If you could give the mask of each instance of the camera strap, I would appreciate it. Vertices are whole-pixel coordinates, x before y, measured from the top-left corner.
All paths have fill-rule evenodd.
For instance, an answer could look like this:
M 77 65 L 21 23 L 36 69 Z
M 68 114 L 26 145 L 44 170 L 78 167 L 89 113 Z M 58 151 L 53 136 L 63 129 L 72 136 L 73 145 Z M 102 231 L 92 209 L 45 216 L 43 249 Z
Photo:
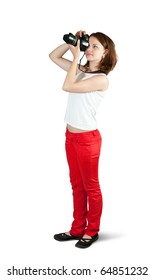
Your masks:
M 80 71 L 84 72 L 86 72 L 81 69 L 81 61 L 83 58 L 85 54 L 85 52 L 79 61 L 79 63 L 78 67 Z

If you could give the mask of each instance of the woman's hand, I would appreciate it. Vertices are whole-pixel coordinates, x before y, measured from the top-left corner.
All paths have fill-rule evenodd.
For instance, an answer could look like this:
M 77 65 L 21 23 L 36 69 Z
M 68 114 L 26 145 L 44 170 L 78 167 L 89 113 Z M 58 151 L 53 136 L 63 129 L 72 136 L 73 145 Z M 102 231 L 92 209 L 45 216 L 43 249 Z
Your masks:
M 74 59 L 78 59 L 80 56 L 80 39 L 78 39 L 77 44 L 77 46 L 69 45 L 71 44 L 68 45 L 71 52 L 72 52 Z
M 69 44 L 69 48 L 72 53 L 74 58 L 79 58 L 80 54 L 80 39 L 78 39 L 77 44 L 77 46 L 76 47 Z M 80 38 L 85 34 L 86 34 L 86 32 L 81 30 L 79 31 L 77 31 L 75 35 L 76 36 Z
M 75 35 L 75 36 L 82 37 L 83 34 L 86 34 L 86 32 L 81 30 L 79 31 L 77 31 Z

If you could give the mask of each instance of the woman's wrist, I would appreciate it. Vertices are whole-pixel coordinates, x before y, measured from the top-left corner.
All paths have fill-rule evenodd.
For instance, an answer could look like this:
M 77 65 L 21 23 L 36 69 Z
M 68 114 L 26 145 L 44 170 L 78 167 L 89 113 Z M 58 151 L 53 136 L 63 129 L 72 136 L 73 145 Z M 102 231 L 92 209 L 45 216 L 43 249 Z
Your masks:
M 74 57 L 73 60 L 74 62 L 78 63 L 79 57 Z

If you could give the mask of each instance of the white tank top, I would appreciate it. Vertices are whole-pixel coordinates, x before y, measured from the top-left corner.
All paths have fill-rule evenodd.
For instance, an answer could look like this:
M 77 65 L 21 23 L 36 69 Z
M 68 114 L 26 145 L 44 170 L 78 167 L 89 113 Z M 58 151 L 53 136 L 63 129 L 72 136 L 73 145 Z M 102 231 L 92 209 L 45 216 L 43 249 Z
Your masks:
M 94 92 L 80 93 L 69 93 L 64 122 L 76 128 L 84 130 L 93 130 L 97 129 L 97 124 L 96 115 L 97 109 L 103 98 L 106 92 L 102 91 L 92 91 Z M 80 72 L 79 73 L 76 78 L 76 80 L 81 80 L 87 79 L 91 77 L 91 75 L 98 75 L 96 74 Z M 106 75 L 103 73 L 99 73 L 99 75 Z

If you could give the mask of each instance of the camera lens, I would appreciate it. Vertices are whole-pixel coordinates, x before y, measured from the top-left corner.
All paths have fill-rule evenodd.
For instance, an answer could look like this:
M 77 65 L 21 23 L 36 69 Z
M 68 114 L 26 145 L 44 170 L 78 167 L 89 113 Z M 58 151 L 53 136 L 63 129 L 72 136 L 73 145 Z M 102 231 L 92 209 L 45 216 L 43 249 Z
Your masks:
M 89 36 L 86 34 L 87 35 L 83 35 L 80 42 L 80 50 L 83 51 L 84 51 L 88 48 L 89 44 Z
M 78 38 L 71 33 L 67 34 L 66 33 L 63 37 L 63 40 L 68 44 L 70 44 L 76 46 L 77 44 L 77 42 Z

